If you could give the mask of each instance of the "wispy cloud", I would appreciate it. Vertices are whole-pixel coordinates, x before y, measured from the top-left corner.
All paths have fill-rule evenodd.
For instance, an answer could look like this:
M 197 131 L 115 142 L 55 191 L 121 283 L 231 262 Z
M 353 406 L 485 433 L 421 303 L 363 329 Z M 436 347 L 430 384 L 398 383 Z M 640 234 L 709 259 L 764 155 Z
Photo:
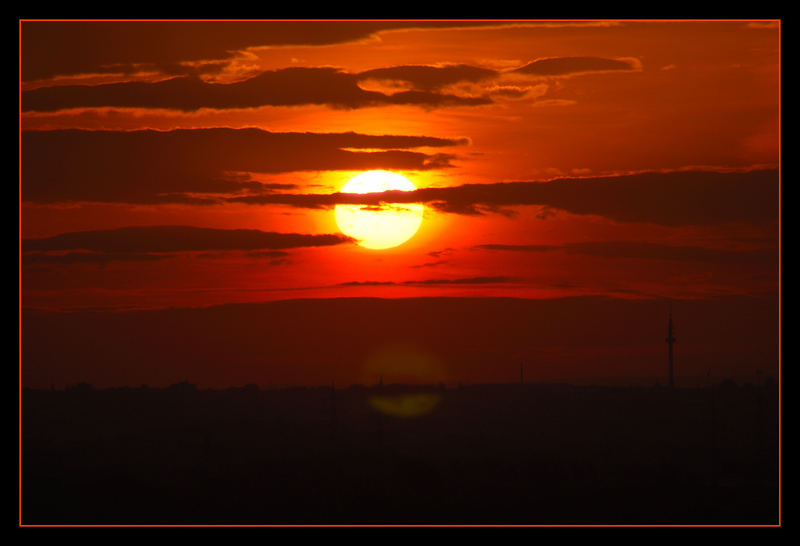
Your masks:
M 568 76 L 578 74 L 594 72 L 633 71 L 641 69 L 641 63 L 638 59 L 632 58 L 573 57 L 552 57 L 535 60 L 512 71 L 516 73 L 538 76 Z

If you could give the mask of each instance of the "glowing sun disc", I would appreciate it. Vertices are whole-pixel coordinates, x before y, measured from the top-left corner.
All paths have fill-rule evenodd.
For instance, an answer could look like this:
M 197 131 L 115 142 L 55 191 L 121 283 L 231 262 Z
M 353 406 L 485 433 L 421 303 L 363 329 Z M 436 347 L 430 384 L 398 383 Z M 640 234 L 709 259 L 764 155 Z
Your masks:
M 337 224 L 343 233 L 355 239 L 360 246 L 372 249 L 384 249 L 397 246 L 409 240 L 417 231 L 422 221 L 424 205 L 417 203 L 382 204 L 378 206 L 354 205 L 335 205 L 335 215 Z M 401 175 L 387 171 L 375 170 L 361 173 L 350 179 L 341 189 L 341 193 L 371 193 L 393 190 L 412 191 L 417 188 L 407 179 Z

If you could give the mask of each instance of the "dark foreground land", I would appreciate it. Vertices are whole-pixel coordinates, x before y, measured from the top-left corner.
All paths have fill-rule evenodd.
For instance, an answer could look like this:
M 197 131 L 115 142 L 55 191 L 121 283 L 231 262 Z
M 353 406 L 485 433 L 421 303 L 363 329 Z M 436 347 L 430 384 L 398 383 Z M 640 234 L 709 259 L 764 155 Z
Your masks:
M 75 388 L 64 391 L 22 390 L 22 524 L 778 524 L 778 391 L 774 384 L 759 386 L 726 384 L 694 389 L 578 387 L 551 385 L 482 385 L 456 389 L 387 387 L 336 389 L 326 388 L 198 390 L 184 383 L 165 389 L 107 389 Z

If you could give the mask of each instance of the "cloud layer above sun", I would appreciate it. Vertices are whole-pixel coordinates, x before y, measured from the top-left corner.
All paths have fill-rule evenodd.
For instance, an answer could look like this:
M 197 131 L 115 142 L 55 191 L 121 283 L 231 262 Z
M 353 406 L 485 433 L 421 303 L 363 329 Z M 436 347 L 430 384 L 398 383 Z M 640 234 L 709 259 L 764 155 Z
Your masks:
M 21 178 L 23 298 L 26 306 L 49 309 L 190 306 L 287 298 L 461 296 L 543 298 L 600 295 L 616 298 L 695 298 L 773 294 L 777 283 L 779 211 L 779 28 L 771 21 L 488 21 L 22 21 L 21 26 Z M 337 204 L 384 211 L 399 203 L 422 203 L 425 211 L 415 235 L 392 249 L 370 250 L 343 235 L 333 216 Z M 353 195 L 340 191 L 359 172 L 381 169 L 403 174 L 417 190 Z

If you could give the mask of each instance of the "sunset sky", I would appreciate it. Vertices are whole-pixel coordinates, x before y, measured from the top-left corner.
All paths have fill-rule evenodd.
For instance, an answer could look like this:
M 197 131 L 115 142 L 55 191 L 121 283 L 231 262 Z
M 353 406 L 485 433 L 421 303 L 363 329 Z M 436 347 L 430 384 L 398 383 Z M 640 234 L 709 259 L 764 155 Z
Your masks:
M 777 366 L 779 257 L 780 31 L 779 21 L 20 21 L 20 167 L 22 308 L 38 317 L 90 312 L 118 317 L 120 312 L 202 308 L 221 304 L 340 298 L 519 298 L 545 305 L 591 297 L 609 304 L 654 304 L 654 339 L 618 350 L 576 349 L 571 340 L 593 331 L 595 318 L 559 318 L 573 337 L 548 344 L 550 369 L 567 358 L 552 347 L 571 347 L 573 361 L 595 355 L 650 358 L 663 352 L 668 301 L 677 316 L 690 306 L 718 304 L 706 319 L 683 316 L 683 341 L 692 320 L 715 331 L 722 317 L 751 316 L 706 340 L 701 334 L 683 353 L 696 376 L 705 373 L 707 355 L 747 354 L 754 368 Z M 418 231 L 400 246 L 375 250 L 342 233 L 334 208 L 353 204 L 368 213 L 407 209 L 410 203 L 425 206 Z M 368 170 L 388 170 L 406 177 L 418 190 L 384 195 L 339 193 L 351 177 Z M 148 377 L 65 372 L 57 381 L 134 382 Z M 23 346 L 48 345 L 47 329 L 36 321 L 27 334 L 23 318 Z M 225 379 L 205 374 L 205 383 L 246 381 L 246 373 Z M 29 382 L 49 385 L 52 375 L 30 371 Z M 321 329 L 342 319 L 341 314 L 311 321 Z M 158 375 L 165 382 L 188 376 L 185 366 L 176 376 Z M 475 380 L 500 377 L 475 371 Z

